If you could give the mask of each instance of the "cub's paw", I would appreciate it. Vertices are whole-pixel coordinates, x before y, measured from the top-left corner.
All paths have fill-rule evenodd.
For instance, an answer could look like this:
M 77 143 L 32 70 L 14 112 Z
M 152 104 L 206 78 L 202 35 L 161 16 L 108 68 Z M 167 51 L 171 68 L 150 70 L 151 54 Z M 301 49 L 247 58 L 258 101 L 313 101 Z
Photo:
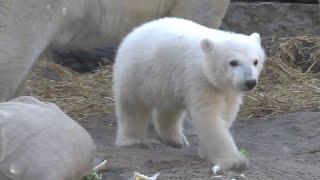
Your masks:
M 182 135 L 171 137 L 159 137 L 160 142 L 161 142 L 175 148 L 179 148 L 188 147 L 190 146 L 190 144 L 185 136 L 182 133 Z
M 118 147 L 129 147 L 137 145 L 140 146 L 138 145 L 142 145 L 144 144 L 142 140 L 138 139 L 130 138 L 117 138 L 115 144 Z
M 217 164 L 221 166 L 223 170 L 231 170 L 239 172 L 245 171 L 248 167 L 248 160 L 240 155 L 236 158 L 231 158 L 223 159 L 217 162 Z

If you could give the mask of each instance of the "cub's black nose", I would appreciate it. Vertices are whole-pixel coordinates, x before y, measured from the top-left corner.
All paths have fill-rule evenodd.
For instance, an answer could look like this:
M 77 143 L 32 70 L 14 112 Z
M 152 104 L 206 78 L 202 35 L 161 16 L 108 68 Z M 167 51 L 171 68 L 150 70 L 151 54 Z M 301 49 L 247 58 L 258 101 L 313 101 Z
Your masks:
M 257 81 L 255 80 L 249 80 L 245 81 L 245 87 L 249 90 L 253 89 L 257 84 Z

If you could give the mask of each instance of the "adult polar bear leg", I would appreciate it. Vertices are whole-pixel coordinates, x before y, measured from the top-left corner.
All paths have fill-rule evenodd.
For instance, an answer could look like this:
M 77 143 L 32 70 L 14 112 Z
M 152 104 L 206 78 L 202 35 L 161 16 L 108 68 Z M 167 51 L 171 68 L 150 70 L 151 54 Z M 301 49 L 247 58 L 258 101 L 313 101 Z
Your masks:
M 173 147 L 177 147 L 178 148 L 182 147 L 186 147 L 190 145 L 187 139 L 183 133 L 183 120 L 185 116 L 185 112 L 181 111 L 170 111 L 172 112 L 155 110 L 153 113 L 153 121 L 155 129 L 157 132 L 159 136 L 160 141 Z
M 25 79 L 34 63 L 45 48 L 49 45 L 51 41 L 59 31 L 67 22 L 77 18 L 79 12 L 84 11 L 81 5 L 84 7 L 84 0 L 78 1 L 77 4 L 77 8 L 71 8 L 73 7 L 72 3 L 68 3 L 63 0 L 51 1 L 53 0 L 30 0 L 26 1 L 22 0 L 1 0 L 0 3 L 5 3 L 8 5 L 1 7 L 7 11 L 6 15 L 1 15 L 3 29 L 0 35 L 0 101 L 5 101 L 11 98 L 24 87 Z
M 70 60 L 82 62 L 80 66 L 74 67 L 81 71 L 85 71 L 89 70 L 88 66 L 93 62 L 87 61 L 91 59 L 93 60 L 100 59 L 101 55 L 105 56 L 106 59 L 111 59 L 106 56 L 113 56 L 114 51 L 110 51 L 110 47 L 112 47 L 119 43 L 119 40 L 136 26 L 147 21 L 167 16 L 181 17 L 192 20 L 206 26 L 214 28 L 219 28 L 220 24 L 228 7 L 230 0 L 148 0 L 106 0 L 98 2 L 101 4 L 96 3 L 92 3 L 90 8 L 89 8 L 93 18 L 87 21 L 86 25 L 90 24 L 90 26 L 83 27 L 81 28 L 82 32 L 86 29 L 91 29 L 86 33 L 81 33 L 82 35 L 75 36 L 72 40 L 70 47 L 55 47 L 59 50 L 57 54 L 61 62 L 66 58 Z M 98 47 L 106 47 L 104 48 L 99 48 L 103 51 L 88 50 L 88 48 L 96 48 Z M 69 49 L 67 52 L 60 49 Z M 68 60 L 64 65 L 71 63 Z M 105 20 L 101 21 L 100 15 Z M 103 30 L 103 32 L 99 32 L 99 28 Z
M 180 17 L 191 20 L 205 26 L 213 28 L 219 28 L 219 27 L 226 12 L 227 11 L 230 0 L 200 0 L 202 1 L 196 0 L 177 0 L 170 11 L 169 16 L 178 17 Z
M 225 97 L 218 93 L 214 95 L 210 95 L 206 97 L 201 97 L 200 104 L 191 105 L 191 116 L 194 121 L 196 130 L 200 140 L 199 154 L 201 158 L 206 158 L 212 162 L 214 162 L 224 168 L 224 170 L 231 170 L 242 171 L 246 168 L 248 163 L 246 159 L 241 155 L 229 131 L 230 124 L 223 119 L 224 101 Z

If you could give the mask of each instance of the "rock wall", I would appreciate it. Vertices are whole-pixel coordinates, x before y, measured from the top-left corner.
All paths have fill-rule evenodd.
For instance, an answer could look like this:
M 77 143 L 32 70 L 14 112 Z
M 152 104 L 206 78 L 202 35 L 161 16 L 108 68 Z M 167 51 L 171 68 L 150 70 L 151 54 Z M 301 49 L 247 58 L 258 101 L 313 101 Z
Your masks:
M 272 37 L 297 36 L 310 34 L 313 35 L 320 35 L 320 6 L 317 4 L 307 4 L 285 3 L 252 3 L 236 2 L 231 4 L 227 13 L 224 19 L 221 29 L 229 30 L 243 33 L 247 33 L 258 32 L 264 37 Z

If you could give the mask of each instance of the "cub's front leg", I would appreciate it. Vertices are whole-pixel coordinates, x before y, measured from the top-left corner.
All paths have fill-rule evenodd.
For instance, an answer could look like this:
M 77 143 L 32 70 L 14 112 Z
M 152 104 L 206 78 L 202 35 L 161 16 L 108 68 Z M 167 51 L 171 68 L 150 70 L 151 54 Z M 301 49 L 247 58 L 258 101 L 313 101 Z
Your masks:
M 242 95 L 241 93 L 233 92 L 227 92 L 225 98 L 224 102 L 223 119 L 228 123 L 228 127 L 232 127 L 231 126 L 233 122 L 236 118 L 239 111 L 240 106 L 242 102 Z
M 209 160 L 215 164 L 219 165 L 225 170 L 229 170 L 242 171 L 247 168 L 248 162 L 241 154 L 238 150 L 234 141 L 229 131 L 229 122 L 225 121 L 223 118 L 224 109 L 223 105 L 223 98 L 219 97 L 211 97 L 209 98 L 205 98 L 204 101 L 197 101 L 203 103 L 198 103 L 190 108 L 191 110 L 191 115 L 195 125 L 196 131 L 199 137 L 200 141 L 199 154 L 201 158 L 204 158 Z M 213 100 L 212 102 L 208 102 L 208 100 Z

